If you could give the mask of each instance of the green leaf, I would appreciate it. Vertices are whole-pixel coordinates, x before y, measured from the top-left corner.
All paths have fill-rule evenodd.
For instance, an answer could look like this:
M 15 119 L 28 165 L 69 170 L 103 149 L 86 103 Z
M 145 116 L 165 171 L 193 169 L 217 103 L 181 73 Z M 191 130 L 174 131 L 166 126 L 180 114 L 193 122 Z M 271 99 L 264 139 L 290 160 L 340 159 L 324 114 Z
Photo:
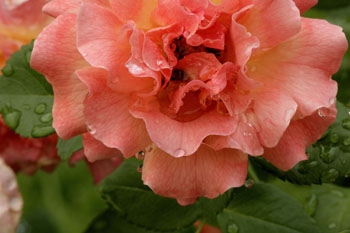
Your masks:
M 176 200 L 159 196 L 155 194 L 147 186 L 143 185 L 141 178 L 141 173 L 137 172 L 137 168 L 142 162 L 135 159 L 129 159 L 124 161 L 122 165 L 111 175 L 104 180 L 100 186 L 104 198 L 130 223 L 146 229 L 151 229 L 155 231 L 172 231 L 186 229 L 194 223 L 200 216 L 200 210 L 197 205 L 186 206 L 184 207 L 179 205 Z
M 276 233 L 318 233 L 322 231 L 314 224 L 312 218 L 308 216 L 301 205 L 292 197 L 271 184 L 257 183 L 253 187 L 248 189 L 244 187 L 234 191 L 232 200 L 230 204 L 218 217 L 219 224 L 221 229 L 224 233 Z
M 166 231 L 154 230 L 150 228 L 146 228 L 143 226 L 136 225 L 135 223 L 129 221 L 123 216 L 119 213 L 113 210 L 108 210 L 102 214 L 93 221 L 89 228 L 85 233 L 164 233 L 194 233 L 195 231 L 194 226 L 190 226 L 184 229 L 177 229 L 170 231 Z
M 60 138 L 59 139 L 57 144 L 58 154 L 62 160 L 68 160 L 73 154 L 75 152 L 82 149 L 83 147 L 83 140 L 82 135 L 79 135 L 77 136 L 67 140 L 64 140 Z
M 280 170 L 269 163 L 261 157 L 259 158 L 250 158 L 254 163 L 266 169 L 284 180 L 288 180 L 293 183 L 302 184 L 312 184 L 331 183 L 335 182 L 341 184 L 349 184 L 350 182 L 349 178 L 350 174 L 350 117 L 349 110 L 342 104 L 338 102 L 337 105 L 338 113 L 336 121 L 328 130 L 326 134 L 316 143 L 307 150 L 308 160 L 299 162 L 293 169 L 286 172 Z
M 51 125 L 52 123 L 52 115 L 53 93 L 52 88 L 43 75 L 31 68 L 29 64 L 31 53 L 33 46 L 33 41 L 31 44 L 23 46 L 19 51 L 15 52 L 7 62 L 7 64 L 2 70 L 3 74 L 0 78 L 0 112 L 4 119 L 5 123 L 23 137 L 43 137 L 55 132 Z
M 304 186 L 294 185 L 287 182 L 275 181 L 274 183 L 279 187 L 293 196 L 303 205 L 305 209 L 310 210 L 313 217 L 316 221 L 316 223 L 324 233 L 339 233 L 345 231 L 350 231 L 350 189 L 329 184 L 320 185 Z

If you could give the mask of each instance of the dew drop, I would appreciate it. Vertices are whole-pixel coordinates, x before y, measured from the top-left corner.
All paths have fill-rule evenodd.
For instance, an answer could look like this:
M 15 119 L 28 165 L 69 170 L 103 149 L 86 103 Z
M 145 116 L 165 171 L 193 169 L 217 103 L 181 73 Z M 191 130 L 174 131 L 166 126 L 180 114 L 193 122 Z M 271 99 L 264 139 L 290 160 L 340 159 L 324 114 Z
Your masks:
M 343 143 L 345 146 L 349 146 L 350 144 L 350 138 L 346 138 L 343 142 Z
M 285 114 L 285 119 L 284 117 L 285 122 L 289 122 L 292 118 L 295 113 L 295 110 L 293 109 L 288 109 Z
M 348 118 L 346 119 L 344 119 L 342 123 L 342 127 L 347 130 L 350 130 L 350 119 Z
M 185 155 L 185 151 L 182 149 L 178 149 L 174 152 L 174 156 L 178 158 L 181 157 Z
M 32 137 L 36 138 L 39 137 L 44 137 L 49 135 L 55 132 L 55 130 L 50 126 L 34 126 L 31 133 Z
M 333 147 L 328 151 L 327 151 L 324 149 L 322 149 L 321 156 L 321 158 L 324 162 L 329 164 L 330 163 L 334 161 L 337 156 L 340 152 L 340 149 L 337 147 Z
M 332 105 L 336 102 L 336 98 L 335 97 L 331 97 L 333 98 L 329 98 L 331 99 L 329 100 L 331 105 Z
M 93 126 L 88 126 L 88 132 L 93 135 L 94 134 L 96 133 L 96 128 L 92 127 Z
M 137 166 L 137 171 L 141 173 L 142 171 L 143 164 L 141 164 Z
M 329 230 L 330 229 L 332 229 L 336 228 L 336 224 L 334 223 L 332 223 L 328 225 Z
M 252 133 L 246 132 L 247 131 L 243 132 L 243 136 L 247 137 L 251 137 L 252 135 Z
M 163 62 L 160 58 L 159 61 L 158 59 L 156 63 L 159 67 L 160 66 L 164 63 Z
M 39 114 L 43 114 L 45 112 L 47 105 L 43 103 L 42 103 L 38 105 L 37 105 L 34 111 L 35 111 L 35 113 Z
M 145 157 L 145 151 L 144 150 L 139 152 L 134 156 L 138 159 L 141 160 L 143 160 Z
M 318 111 L 317 111 L 319 116 L 322 118 L 326 118 L 327 117 L 329 113 L 329 109 L 325 108 L 321 108 L 323 109 L 318 109 Z
M 46 123 L 50 122 L 54 119 L 53 118 L 51 113 L 47 113 L 47 114 L 42 115 L 40 119 L 41 122 Z
M 318 164 L 318 162 L 317 161 L 313 161 L 307 164 L 308 168 L 313 168 L 317 166 Z
M 249 122 L 248 125 L 248 126 L 252 128 L 253 126 L 253 124 Z
M 13 112 L 8 113 L 4 116 L 4 120 L 6 124 L 7 125 L 12 129 L 14 130 L 15 129 L 18 127 L 21 116 L 21 113 L 17 111 L 15 111 Z
M 307 202 L 304 207 L 305 210 L 309 216 L 313 216 L 315 214 L 318 204 L 318 199 L 316 195 L 314 194 L 313 194 L 308 198 Z
M 32 52 L 30 51 L 25 54 L 26 58 L 26 60 L 29 64 L 31 60 L 31 58 Z
M 239 232 L 239 228 L 236 224 L 232 223 L 230 224 L 228 224 L 227 228 L 227 232 L 230 233 L 238 233 Z
M 11 199 L 9 204 L 12 211 L 18 212 L 19 211 L 22 209 L 22 199 L 19 197 L 15 197 Z
M 254 180 L 250 179 L 247 179 L 245 182 L 245 187 L 248 188 L 252 188 L 254 185 Z
M 333 143 L 337 143 L 339 141 L 339 137 L 338 134 L 334 133 L 330 135 L 330 141 Z
M 321 179 L 323 183 L 331 183 L 335 181 L 338 177 L 339 173 L 338 170 L 337 170 L 333 168 L 334 169 L 330 169 L 330 170 L 323 173 Z
M 1 70 L 4 75 L 8 77 L 12 75 L 14 72 L 13 68 L 11 64 L 6 65 L 2 70 Z

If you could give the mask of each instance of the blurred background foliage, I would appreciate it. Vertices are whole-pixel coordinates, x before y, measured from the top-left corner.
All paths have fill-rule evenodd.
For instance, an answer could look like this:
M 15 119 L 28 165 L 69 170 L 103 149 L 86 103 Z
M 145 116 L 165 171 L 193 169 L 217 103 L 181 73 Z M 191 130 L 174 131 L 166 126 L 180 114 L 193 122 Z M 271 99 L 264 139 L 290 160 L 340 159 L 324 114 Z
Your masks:
M 93 183 L 91 175 L 85 163 L 80 161 L 75 167 L 70 167 L 66 162 L 62 162 L 52 174 L 48 174 L 40 171 L 31 177 L 26 176 L 22 174 L 18 174 L 18 181 L 24 200 L 24 212 L 21 223 L 17 229 L 17 233 L 80 233 L 84 231 L 92 220 L 107 207 Z M 325 19 L 332 23 L 342 27 L 349 41 L 350 35 L 350 0 L 319 0 L 319 4 L 304 15 L 305 17 Z M 339 83 L 338 100 L 350 106 L 350 53 L 348 51 L 344 59 L 340 71 L 332 77 Z

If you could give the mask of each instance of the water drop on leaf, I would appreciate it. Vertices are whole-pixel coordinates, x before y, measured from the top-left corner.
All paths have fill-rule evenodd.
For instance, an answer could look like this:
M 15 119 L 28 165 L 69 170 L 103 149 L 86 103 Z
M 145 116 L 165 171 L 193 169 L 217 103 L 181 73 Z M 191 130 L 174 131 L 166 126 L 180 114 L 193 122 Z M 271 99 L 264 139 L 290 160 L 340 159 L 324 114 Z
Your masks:
M 344 119 L 342 123 L 343 128 L 347 130 L 350 130 L 350 119 L 348 118 L 346 119 Z
M 20 118 L 21 118 L 21 113 L 17 111 L 12 112 L 8 113 L 4 116 L 4 120 L 6 124 L 7 125 L 12 129 L 14 130 L 15 129 L 18 127 Z
M 323 173 L 321 178 L 322 182 L 327 183 L 331 183 L 335 181 L 338 177 L 339 175 L 339 171 L 333 168 Z
M 36 138 L 37 137 L 44 137 L 49 135 L 55 132 L 55 130 L 50 126 L 34 126 L 31 133 L 32 137 Z
M 252 188 L 254 185 L 254 180 L 250 179 L 247 179 L 245 183 L 245 187 L 248 188 Z
M 308 200 L 304 207 L 305 210 L 309 216 L 313 216 L 315 213 L 317 208 L 318 202 L 317 196 L 314 194 L 312 194 L 310 198 Z
M 47 107 L 47 105 L 43 103 L 38 105 L 37 105 L 35 109 L 35 113 L 39 114 L 43 114 L 45 111 Z
M 227 227 L 227 232 L 230 233 L 238 233 L 239 232 L 239 228 L 236 224 L 232 223 L 230 223 Z
M 313 161 L 307 164 L 308 168 L 313 168 L 317 166 L 318 164 L 318 162 L 317 161 Z
M 4 75 L 7 76 L 7 77 L 12 75 L 14 71 L 12 66 L 13 65 L 9 64 L 7 65 L 1 70 Z
M 46 123 L 50 122 L 54 119 L 53 118 L 51 113 L 47 113 L 47 114 L 42 115 L 40 119 L 41 122 Z
M 338 134 L 334 133 L 330 135 L 330 141 L 333 143 L 337 143 L 339 141 L 339 137 Z
M 332 147 L 329 152 L 322 150 L 321 154 L 321 158 L 324 162 L 329 164 L 330 163 L 334 161 L 337 156 L 340 152 L 339 148 L 337 147 Z

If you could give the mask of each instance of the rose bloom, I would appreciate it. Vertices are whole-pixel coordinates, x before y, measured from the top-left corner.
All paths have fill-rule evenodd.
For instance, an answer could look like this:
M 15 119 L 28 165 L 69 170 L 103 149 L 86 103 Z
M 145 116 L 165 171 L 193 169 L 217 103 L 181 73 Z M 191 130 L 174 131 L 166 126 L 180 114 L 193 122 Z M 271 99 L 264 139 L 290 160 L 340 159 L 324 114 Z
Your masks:
M 17 184 L 16 177 L 12 170 L 5 164 L 0 157 L 0 227 L 0 233 L 14 233 L 21 216 L 23 202 Z
M 248 155 L 263 156 L 282 170 L 290 169 L 299 161 L 307 159 L 304 149 L 317 140 L 334 120 L 336 113 L 335 107 L 337 83 L 330 78 L 338 69 L 347 47 L 347 42 L 341 28 L 322 20 L 302 18 L 301 14 L 314 5 L 317 1 L 307 0 L 130 0 L 53 0 L 43 7 L 45 12 L 56 18 L 39 36 L 35 43 L 31 64 L 53 85 L 55 96 L 53 125 L 60 137 L 67 138 L 84 133 L 84 145 L 87 158 L 92 161 L 122 154 L 128 159 L 138 153 L 139 157 L 143 157 L 142 179 L 155 193 L 177 199 L 181 205 L 191 204 L 200 196 L 214 198 L 231 188 L 241 186 L 247 177 Z

